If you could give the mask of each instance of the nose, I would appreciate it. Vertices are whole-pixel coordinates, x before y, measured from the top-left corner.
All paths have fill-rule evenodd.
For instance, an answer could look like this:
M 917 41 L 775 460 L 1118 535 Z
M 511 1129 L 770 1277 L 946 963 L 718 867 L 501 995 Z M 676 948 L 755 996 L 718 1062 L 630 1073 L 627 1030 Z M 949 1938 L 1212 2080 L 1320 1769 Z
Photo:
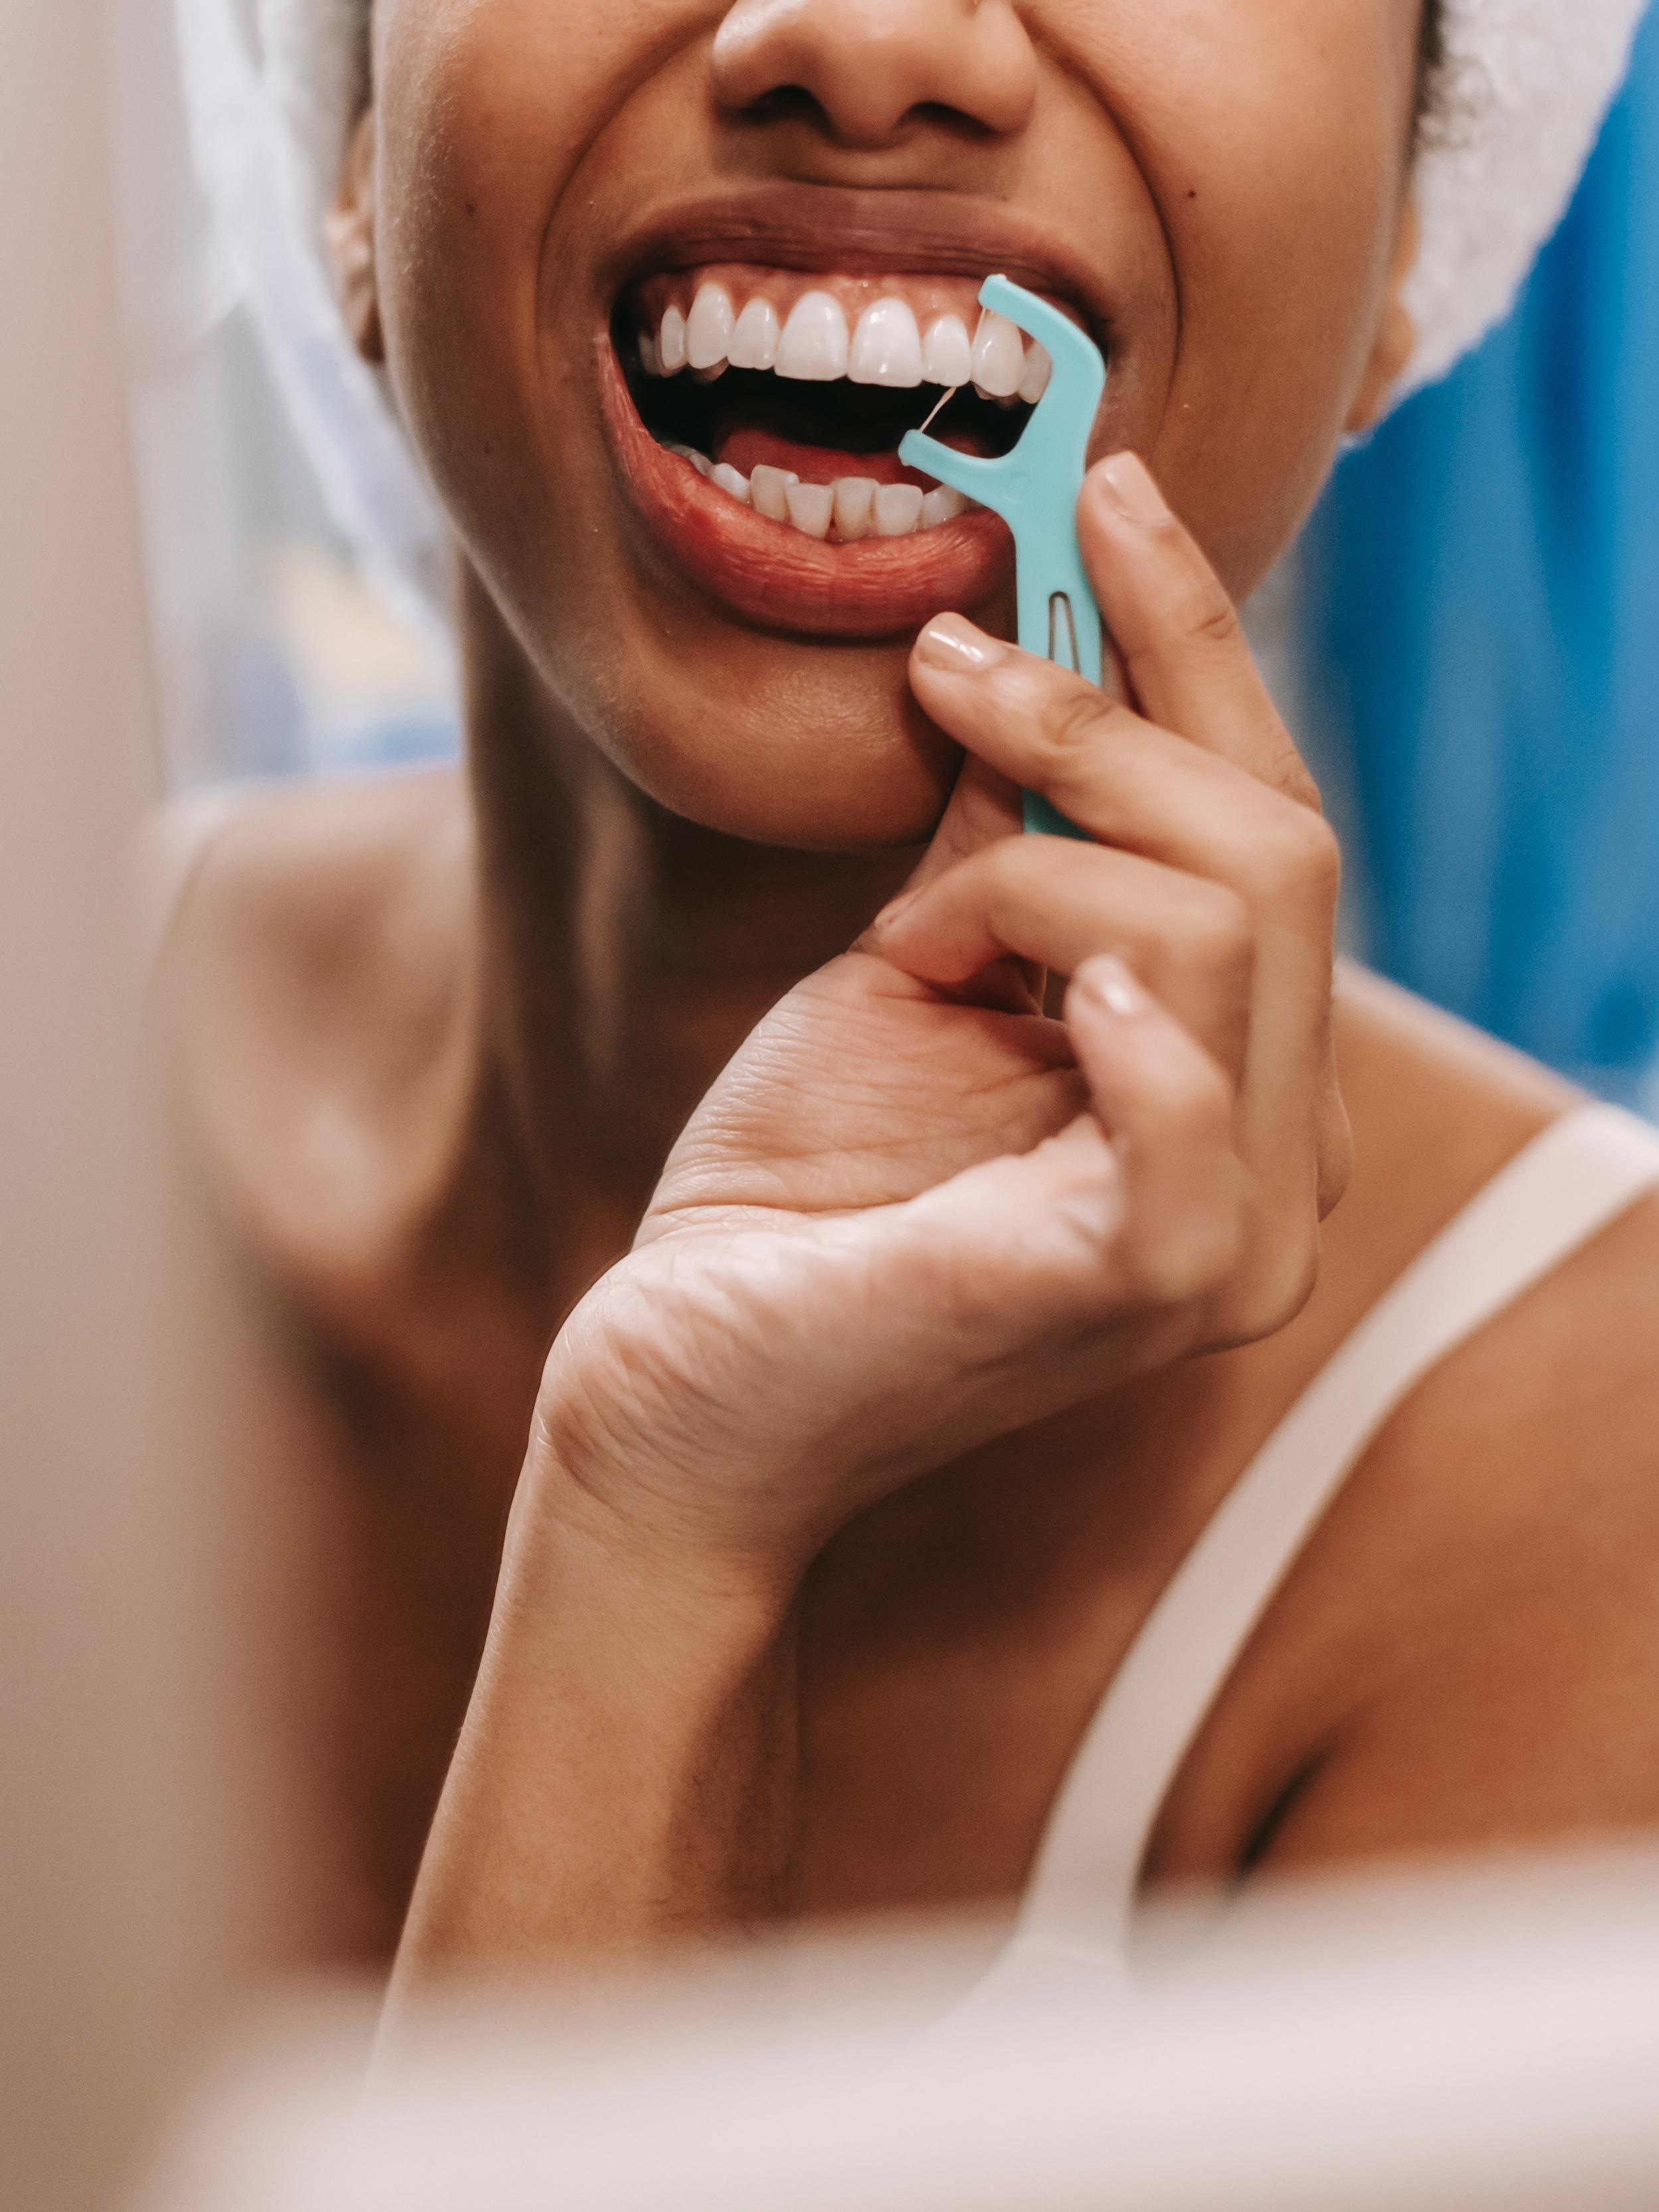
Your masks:
M 874 149 L 891 144 L 918 111 L 932 111 L 1000 136 L 1018 132 L 1030 119 L 1036 93 L 1036 59 L 1030 40 L 1010 0 L 738 0 L 723 18 L 715 40 L 712 61 L 715 98 L 727 110 L 750 111 L 769 96 L 793 91 L 808 97 L 835 139 L 850 147 Z

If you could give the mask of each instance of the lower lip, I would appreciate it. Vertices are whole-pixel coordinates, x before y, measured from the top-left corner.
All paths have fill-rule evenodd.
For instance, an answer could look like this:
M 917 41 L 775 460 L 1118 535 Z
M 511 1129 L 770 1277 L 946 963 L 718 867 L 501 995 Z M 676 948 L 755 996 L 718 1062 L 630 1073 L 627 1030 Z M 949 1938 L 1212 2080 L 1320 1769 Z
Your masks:
M 832 545 L 760 515 L 708 483 L 691 465 L 658 445 L 639 416 L 611 342 L 601 343 L 600 380 L 605 419 L 625 492 L 659 550 L 696 589 L 755 627 L 788 634 L 870 641 L 910 634 L 939 612 L 981 609 L 1012 577 L 1012 538 L 1000 519 L 981 510 L 907 537 Z

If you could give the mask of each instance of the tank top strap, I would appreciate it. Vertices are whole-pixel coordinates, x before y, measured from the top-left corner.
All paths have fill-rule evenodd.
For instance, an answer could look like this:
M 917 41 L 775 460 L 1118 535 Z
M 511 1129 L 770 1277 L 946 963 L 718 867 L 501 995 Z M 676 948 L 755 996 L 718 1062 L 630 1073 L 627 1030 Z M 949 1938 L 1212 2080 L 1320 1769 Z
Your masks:
M 1659 1183 L 1659 1132 L 1616 1107 L 1590 1105 L 1567 1114 L 1523 1149 L 1420 1254 L 1322 1369 L 1230 1492 L 1156 1605 L 1090 1725 L 1056 1802 L 1020 1915 L 1016 1947 L 1065 1950 L 1082 1942 L 1097 1957 L 1124 1956 L 1142 1863 L 1168 1790 L 1243 1648 L 1327 1507 L 1393 1413 L 1440 1362 Z

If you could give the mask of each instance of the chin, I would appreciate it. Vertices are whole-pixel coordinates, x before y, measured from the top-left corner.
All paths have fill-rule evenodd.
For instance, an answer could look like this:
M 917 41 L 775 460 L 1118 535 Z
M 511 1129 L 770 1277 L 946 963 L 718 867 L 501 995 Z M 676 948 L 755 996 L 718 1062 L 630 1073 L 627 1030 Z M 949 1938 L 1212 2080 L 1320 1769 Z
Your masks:
M 921 714 L 907 688 L 908 643 L 888 648 L 854 647 L 826 657 L 809 646 L 755 638 L 743 641 L 722 683 L 717 652 L 707 654 L 697 684 L 674 684 L 653 707 L 643 690 L 625 716 L 606 717 L 591 732 L 621 775 L 666 811 L 714 833 L 802 851 L 851 852 L 905 847 L 924 842 L 936 827 L 960 769 L 961 753 Z
M 553 701 L 626 780 L 677 817 L 747 840 L 817 851 L 902 847 L 927 838 L 948 798 L 961 758 L 914 703 L 908 657 L 918 629 L 939 613 L 957 611 L 1003 636 L 1014 628 L 1014 544 L 1005 523 L 899 460 L 905 433 L 923 425 L 963 452 L 1000 454 L 1018 443 L 1049 374 L 1043 349 L 977 302 L 985 276 L 1004 271 L 1087 328 L 1113 366 L 1097 443 L 1124 436 L 1121 304 L 1092 265 L 1062 250 L 1049 229 L 984 201 L 769 186 L 682 203 L 616 236 L 590 287 L 574 285 L 546 309 L 533 402 L 515 379 L 523 349 L 499 348 L 499 371 L 427 410 L 434 472 L 481 577 Z M 518 454 L 513 471 L 478 468 L 481 450 Z
M 1049 373 L 1043 349 L 977 304 L 983 277 L 1006 268 L 1110 346 L 1111 307 L 1042 240 L 978 213 L 896 233 L 889 210 L 784 192 L 680 209 L 619 252 L 588 356 L 599 467 L 585 485 L 602 520 L 592 541 L 625 604 L 607 694 L 627 711 L 584 719 L 621 771 L 664 807 L 716 831 L 788 847 L 843 850 L 913 844 L 930 834 L 947 799 L 961 757 L 920 714 L 908 688 L 908 651 L 920 627 L 952 610 L 1008 635 L 1013 610 L 1013 544 L 1003 522 L 900 462 L 905 432 L 929 422 L 935 435 L 968 453 L 1004 453 L 1018 441 Z

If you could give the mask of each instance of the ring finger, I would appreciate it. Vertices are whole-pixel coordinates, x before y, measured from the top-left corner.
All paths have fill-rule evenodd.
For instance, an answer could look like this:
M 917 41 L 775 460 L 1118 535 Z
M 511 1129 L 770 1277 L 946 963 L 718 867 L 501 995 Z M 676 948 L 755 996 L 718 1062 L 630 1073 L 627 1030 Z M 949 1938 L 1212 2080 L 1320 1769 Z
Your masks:
M 874 925 L 873 950 L 905 972 L 942 988 L 958 988 L 1012 957 L 1069 977 L 1096 955 L 1115 954 L 1237 1081 L 1242 1078 L 1249 1042 L 1255 934 L 1245 903 L 1226 887 L 1116 849 L 1054 839 L 1006 838 L 963 860 L 889 908 Z

